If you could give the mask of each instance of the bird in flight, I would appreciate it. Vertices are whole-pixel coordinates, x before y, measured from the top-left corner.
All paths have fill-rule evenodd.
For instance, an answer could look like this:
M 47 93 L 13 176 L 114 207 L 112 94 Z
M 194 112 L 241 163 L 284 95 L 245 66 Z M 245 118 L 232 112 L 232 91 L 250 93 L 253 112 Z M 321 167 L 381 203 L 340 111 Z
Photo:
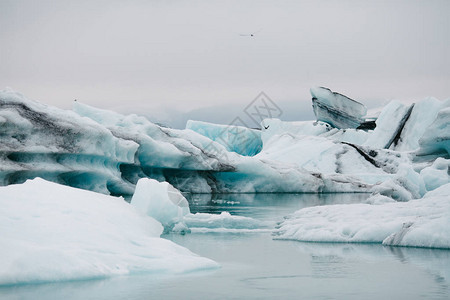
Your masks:
M 247 37 L 253 37 L 263 29 L 261 29 L 257 31 L 252 33 L 246 34 L 240 34 L 240 36 Z

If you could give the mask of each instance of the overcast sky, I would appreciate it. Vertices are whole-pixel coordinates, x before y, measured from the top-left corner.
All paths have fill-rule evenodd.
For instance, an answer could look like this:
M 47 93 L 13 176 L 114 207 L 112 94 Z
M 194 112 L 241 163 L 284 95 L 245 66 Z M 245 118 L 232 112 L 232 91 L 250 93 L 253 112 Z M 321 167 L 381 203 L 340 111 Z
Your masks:
M 183 112 L 192 110 L 212 112 L 205 107 L 231 105 L 237 110 L 244 107 L 263 91 L 293 115 L 311 111 L 309 88 L 316 85 L 326 86 L 371 106 L 381 104 L 390 99 L 419 100 L 427 96 L 445 99 L 450 98 L 450 1 L 341 1 L 59 1 L 0 0 L 0 88 L 10 87 L 33 99 L 63 108 L 70 108 L 74 99 L 98 107 L 152 114 L 164 110 Z M 256 32 L 254 37 L 240 36 Z M 218 109 L 218 114 L 225 114 L 225 109 Z

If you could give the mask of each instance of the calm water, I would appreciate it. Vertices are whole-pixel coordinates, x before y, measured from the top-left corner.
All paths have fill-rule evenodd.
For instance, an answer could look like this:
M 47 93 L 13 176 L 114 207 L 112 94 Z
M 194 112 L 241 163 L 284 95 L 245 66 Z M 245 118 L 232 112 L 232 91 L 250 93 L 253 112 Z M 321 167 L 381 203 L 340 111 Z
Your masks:
M 84 281 L 21 286 L 0 288 L 0 299 L 221 299 L 225 298 L 234 299 L 450 299 L 450 251 L 411 248 L 385 247 L 381 245 L 309 243 L 273 240 L 270 232 L 262 233 L 193 233 L 185 235 L 169 234 L 164 237 L 188 248 L 194 252 L 219 262 L 223 268 L 212 271 L 173 276 L 141 275 L 118 277 L 102 280 Z M 355 203 L 363 201 L 367 196 L 355 194 L 301 195 L 260 194 L 256 195 L 191 195 L 191 212 L 219 213 L 223 211 L 268 221 L 280 221 L 282 217 L 303 207 L 339 203 Z

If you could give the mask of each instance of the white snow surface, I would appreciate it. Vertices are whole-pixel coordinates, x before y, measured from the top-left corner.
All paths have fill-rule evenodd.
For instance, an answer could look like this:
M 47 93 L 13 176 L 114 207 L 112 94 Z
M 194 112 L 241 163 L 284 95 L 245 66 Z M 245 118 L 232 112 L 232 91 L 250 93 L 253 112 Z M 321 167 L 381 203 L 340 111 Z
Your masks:
M 179 273 L 219 267 L 216 263 L 206 258 L 199 257 L 187 249 L 160 237 L 163 228 L 159 222 L 152 218 L 144 215 L 122 199 L 52 183 L 38 178 L 19 185 L 12 185 L 0 188 L 0 285 L 4 285 L 99 278 L 117 275 L 124 275 L 144 272 L 161 273 Z
M 450 249 L 450 184 L 446 184 L 435 190 L 426 194 L 423 199 L 414 200 L 407 202 L 399 202 L 391 203 L 385 200 L 384 196 L 376 195 L 369 201 L 378 205 L 364 204 L 352 204 L 305 208 L 296 212 L 283 221 L 275 232 L 277 239 L 283 239 L 314 242 L 348 242 L 371 243 L 381 243 L 392 246 L 405 246 Z

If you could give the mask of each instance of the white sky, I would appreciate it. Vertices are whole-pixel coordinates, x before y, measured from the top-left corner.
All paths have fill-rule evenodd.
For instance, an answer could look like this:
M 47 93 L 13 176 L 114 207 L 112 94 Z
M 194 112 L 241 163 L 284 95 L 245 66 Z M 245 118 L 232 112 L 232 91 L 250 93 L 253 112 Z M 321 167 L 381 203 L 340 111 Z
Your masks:
M 450 1 L 341 1 L 68 1 L 40 1 L 0 0 L 0 88 L 10 87 L 33 99 L 63 108 L 70 108 L 73 99 L 98 107 L 152 114 L 164 109 L 184 112 L 212 106 L 222 106 L 226 103 L 243 109 L 262 90 L 277 103 L 298 103 L 297 110 L 311 111 L 309 88 L 318 85 L 325 86 L 371 106 L 380 105 L 388 99 L 419 100 L 427 96 L 443 99 L 450 98 Z M 261 30 L 254 38 L 239 35 Z M 226 109 L 219 109 L 218 114 L 225 114 Z

